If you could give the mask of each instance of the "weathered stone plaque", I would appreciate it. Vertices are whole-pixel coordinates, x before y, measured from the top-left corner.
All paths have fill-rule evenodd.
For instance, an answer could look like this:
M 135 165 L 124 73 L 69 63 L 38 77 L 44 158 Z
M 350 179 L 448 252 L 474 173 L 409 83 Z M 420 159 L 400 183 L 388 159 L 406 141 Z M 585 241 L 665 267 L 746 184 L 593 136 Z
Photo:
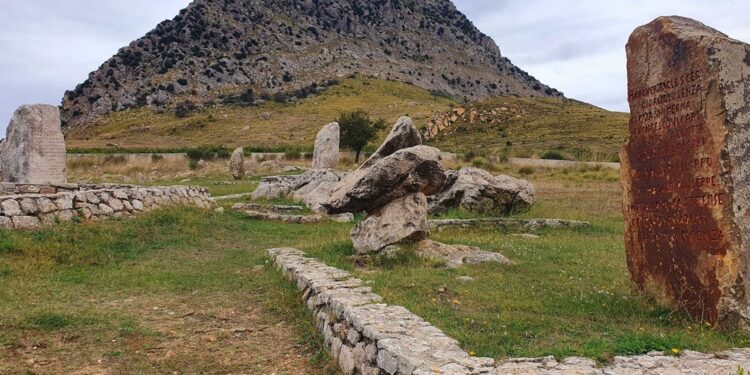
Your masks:
M 49 105 L 25 105 L 18 108 L 12 118 L 7 130 L 7 137 L 0 145 L 0 182 L 32 184 L 66 183 L 66 153 L 59 112 L 57 107 Z
M 635 30 L 627 43 L 628 93 L 631 112 L 628 142 L 621 152 L 623 200 L 627 261 L 631 276 L 637 287 L 699 319 L 747 329 L 750 321 L 750 272 L 750 145 L 750 47 L 696 21 L 680 17 L 662 17 Z

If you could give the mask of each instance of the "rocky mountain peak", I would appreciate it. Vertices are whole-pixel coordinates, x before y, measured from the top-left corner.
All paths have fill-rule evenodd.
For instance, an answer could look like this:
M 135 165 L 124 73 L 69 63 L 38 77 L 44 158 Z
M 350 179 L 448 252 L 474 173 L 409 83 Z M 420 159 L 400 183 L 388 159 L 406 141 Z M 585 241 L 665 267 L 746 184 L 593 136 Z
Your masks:
M 66 128 L 82 126 L 112 112 L 147 106 L 154 108 L 172 108 L 180 104 L 199 106 L 225 101 L 251 104 L 260 97 L 285 100 L 290 97 L 303 97 L 320 89 L 331 79 L 357 74 L 409 83 L 461 100 L 471 100 L 500 95 L 529 96 L 563 96 L 560 92 L 541 83 L 503 57 L 494 41 L 482 33 L 448 0 L 196 0 L 171 20 L 162 22 L 144 36 L 121 49 L 72 91 L 68 91 L 63 99 L 62 116 Z

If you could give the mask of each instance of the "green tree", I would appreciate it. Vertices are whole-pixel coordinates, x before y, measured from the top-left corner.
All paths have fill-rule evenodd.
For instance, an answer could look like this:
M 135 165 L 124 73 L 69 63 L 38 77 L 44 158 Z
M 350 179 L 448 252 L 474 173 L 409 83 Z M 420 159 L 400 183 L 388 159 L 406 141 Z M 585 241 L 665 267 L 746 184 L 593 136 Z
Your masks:
M 368 114 L 360 109 L 352 112 L 347 112 L 341 113 L 336 121 L 339 123 L 341 134 L 341 147 L 353 150 L 356 154 L 355 161 L 358 164 L 361 152 L 368 143 L 376 139 L 378 132 L 386 127 L 385 120 L 381 119 L 375 120 L 371 120 Z

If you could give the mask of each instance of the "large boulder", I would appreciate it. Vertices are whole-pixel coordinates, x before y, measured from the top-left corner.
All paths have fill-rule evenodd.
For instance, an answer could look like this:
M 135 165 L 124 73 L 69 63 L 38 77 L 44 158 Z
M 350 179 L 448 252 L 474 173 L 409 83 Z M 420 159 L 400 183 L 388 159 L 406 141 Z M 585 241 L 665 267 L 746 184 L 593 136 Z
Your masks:
M 340 128 L 338 123 L 334 122 L 323 127 L 318 133 L 316 138 L 312 164 L 312 169 L 332 169 L 336 167 L 339 161 Z
M 244 151 L 242 147 L 240 147 L 234 150 L 229 161 L 229 165 L 230 173 L 234 179 L 239 180 L 243 179 L 245 177 L 244 162 Z
M 59 111 L 58 107 L 49 105 L 25 105 L 18 108 L 14 114 L 7 129 L 7 139 L 0 144 L 0 182 L 6 182 L 30 184 L 66 183 L 66 152 Z
M 451 209 L 460 208 L 479 213 L 506 214 L 528 211 L 536 201 L 536 194 L 534 186 L 529 181 L 502 175 L 495 176 L 482 169 L 466 167 L 458 171 L 450 171 L 446 173 L 447 179 L 441 191 L 428 198 L 429 209 L 431 214 L 439 214 Z
M 440 163 L 440 150 L 427 146 L 417 146 L 397 151 L 366 168 L 359 168 L 341 181 L 330 194 L 330 198 L 322 204 L 329 214 L 334 214 L 348 212 L 372 211 L 383 206 L 396 199 L 418 192 L 428 195 L 438 192 L 442 187 L 446 178 L 444 171 Z
M 394 153 L 399 150 L 416 146 L 422 145 L 422 139 L 420 134 L 409 117 L 401 117 L 396 123 L 389 134 L 381 145 L 360 168 L 367 168 L 373 165 L 378 161 Z
M 313 169 L 297 177 L 291 190 L 293 199 L 299 201 L 303 202 L 314 211 L 321 213 L 325 213 L 325 209 L 322 207 L 322 203 L 326 201 L 336 186 L 347 174 L 343 172 L 338 172 L 331 169 Z
M 429 225 L 427 219 L 427 201 L 425 195 L 421 193 L 415 193 L 394 200 L 384 206 L 371 212 L 366 219 L 357 224 L 353 229 L 350 234 L 355 250 L 358 254 L 365 254 L 379 251 L 390 245 L 412 243 L 425 239 L 429 233 Z

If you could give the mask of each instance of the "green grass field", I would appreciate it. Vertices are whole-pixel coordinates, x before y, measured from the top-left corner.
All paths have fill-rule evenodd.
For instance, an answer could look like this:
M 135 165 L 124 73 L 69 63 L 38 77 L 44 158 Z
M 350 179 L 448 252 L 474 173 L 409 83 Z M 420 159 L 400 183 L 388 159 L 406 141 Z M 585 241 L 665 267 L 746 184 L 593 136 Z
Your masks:
M 747 336 L 711 328 L 634 293 L 626 271 L 616 171 L 602 170 L 540 170 L 522 172 L 538 185 L 540 203 L 522 217 L 552 217 L 592 221 L 592 228 L 577 230 L 546 230 L 538 240 L 524 239 L 494 230 L 459 230 L 434 233 L 434 240 L 473 245 L 502 253 L 514 261 L 512 265 L 483 265 L 454 270 L 439 268 L 435 262 L 421 260 L 408 251 L 394 259 L 371 259 L 364 268 L 355 268 L 348 234 L 351 224 L 290 225 L 249 220 L 238 213 L 175 209 L 150 213 L 139 218 L 93 223 L 72 223 L 36 232 L 0 232 L 0 373 L 58 373 L 86 368 L 112 371 L 214 373 L 241 372 L 253 367 L 261 373 L 327 373 L 333 371 L 295 287 L 268 263 L 265 249 L 280 246 L 297 247 L 329 264 L 352 271 L 366 281 L 391 304 L 403 305 L 460 341 L 465 350 L 496 358 L 554 355 L 560 357 L 581 354 L 605 362 L 613 356 L 677 349 L 712 351 L 749 345 Z M 522 171 L 499 165 L 500 171 L 518 176 Z M 473 282 L 457 283 L 456 276 L 473 276 Z

